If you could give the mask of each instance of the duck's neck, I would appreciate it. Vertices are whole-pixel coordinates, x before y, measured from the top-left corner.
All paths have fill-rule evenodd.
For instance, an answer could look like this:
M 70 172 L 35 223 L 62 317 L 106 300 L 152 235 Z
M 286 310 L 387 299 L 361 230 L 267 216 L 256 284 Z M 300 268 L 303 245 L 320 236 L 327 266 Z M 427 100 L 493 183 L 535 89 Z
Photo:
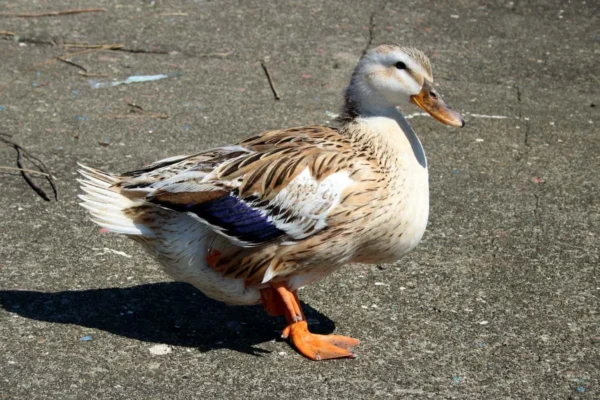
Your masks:
M 393 149 L 407 147 L 411 150 L 416 160 L 423 168 L 427 168 L 427 162 L 424 150 L 416 134 L 404 116 L 396 107 L 383 104 L 367 92 L 351 93 L 352 85 L 346 90 L 346 101 L 340 119 L 349 126 L 355 123 L 366 124 L 366 129 L 349 129 L 352 139 L 358 142 L 362 142 L 377 146 L 387 161 L 395 162 L 387 154 Z M 399 132 L 405 136 L 399 138 L 394 134 Z M 400 129 L 393 130 L 394 126 Z
M 345 91 L 345 100 L 340 119 L 344 121 L 349 121 L 359 117 L 378 116 L 392 116 L 396 109 L 378 95 L 365 83 L 359 78 L 356 71 L 351 80 L 350 84 Z

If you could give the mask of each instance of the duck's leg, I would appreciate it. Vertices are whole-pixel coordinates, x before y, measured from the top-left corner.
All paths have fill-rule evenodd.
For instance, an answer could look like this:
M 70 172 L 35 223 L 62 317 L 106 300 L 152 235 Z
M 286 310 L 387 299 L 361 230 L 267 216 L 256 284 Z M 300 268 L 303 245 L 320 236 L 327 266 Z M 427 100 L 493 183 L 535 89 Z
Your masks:
M 300 302 L 296 292 L 292 292 L 282 283 L 273 283 L 271 286 L 277 294 L 280 299 L 274 298 L 271 303 L 278 305 L 266 308 L 279 311 L 283 310 L 288 324 L 283 332 L 282 337 L 286 339 L 289 338 L 294 347 L 303 355 L 312 360 L 322 360 L 338 358 L 354 358 L 355 354 L 349 350 L 360 343 L 358 340 L 348 337 L 337 335 L 325 335 L 313 334 L 309 332 L 306 320 L 300 308 Z
M 269 287 L 270 288 L 264 288 L 260 290 L 261 301 L 266 312 L 271 316 L 278 316 L 285 315 L 286 309 L 284 304 L 277 293 L 274 289 Z

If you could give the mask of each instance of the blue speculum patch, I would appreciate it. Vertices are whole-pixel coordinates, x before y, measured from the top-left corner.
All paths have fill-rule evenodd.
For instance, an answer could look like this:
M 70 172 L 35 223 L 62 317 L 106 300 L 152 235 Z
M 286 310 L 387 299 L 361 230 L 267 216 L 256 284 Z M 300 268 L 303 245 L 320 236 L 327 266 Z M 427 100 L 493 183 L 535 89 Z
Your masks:
M 269 241 L 282 236 L 285 232 L 275 227 L 261 211 L 250 206 L 243 200 L 233 195 L 228 195 L 205 202 L 186 205 L 178 207 L 178 211 L 183 211 L 192 212 L 210 224 L 222 228 L 225 234 L 236 238 L 242 241 L 257 244 Z

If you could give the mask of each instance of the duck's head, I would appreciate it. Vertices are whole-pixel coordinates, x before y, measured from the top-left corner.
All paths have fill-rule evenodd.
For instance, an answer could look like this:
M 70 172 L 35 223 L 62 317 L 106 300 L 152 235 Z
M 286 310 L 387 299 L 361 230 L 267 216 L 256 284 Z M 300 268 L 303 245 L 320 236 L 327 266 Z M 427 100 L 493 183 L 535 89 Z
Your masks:
M 353 74 L 351 82 L 346 91 L 346 114 L 357 116 L 377 115 L 384 114 L 390 110 L 411 103 L 416 105 L 444 124 L 459 127 L 464 126 L 464 121 L 459 113 L 449 108 L 433 86 L 433 79 L 430 62 L 426 55 L 417 49 L 389 44 L 382 44 L 368 51 L 360 60 Z

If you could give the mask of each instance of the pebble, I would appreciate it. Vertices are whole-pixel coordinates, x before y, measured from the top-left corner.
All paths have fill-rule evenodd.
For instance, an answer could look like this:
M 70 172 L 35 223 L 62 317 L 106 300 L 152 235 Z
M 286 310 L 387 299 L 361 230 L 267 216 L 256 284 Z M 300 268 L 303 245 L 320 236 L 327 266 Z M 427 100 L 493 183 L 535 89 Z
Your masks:
M 172 348 L 165 344 L 158 344 L 160 345 L 155 345 L 149 348 L 150 353 L 154 355 L 164 355 L 168 354 L 172 352 Z
M 331 112 L 332 111 L 325 111 L 325 115 L 330 118 L 332 119 L 336 119 L 339 115 L 339 114 Z

